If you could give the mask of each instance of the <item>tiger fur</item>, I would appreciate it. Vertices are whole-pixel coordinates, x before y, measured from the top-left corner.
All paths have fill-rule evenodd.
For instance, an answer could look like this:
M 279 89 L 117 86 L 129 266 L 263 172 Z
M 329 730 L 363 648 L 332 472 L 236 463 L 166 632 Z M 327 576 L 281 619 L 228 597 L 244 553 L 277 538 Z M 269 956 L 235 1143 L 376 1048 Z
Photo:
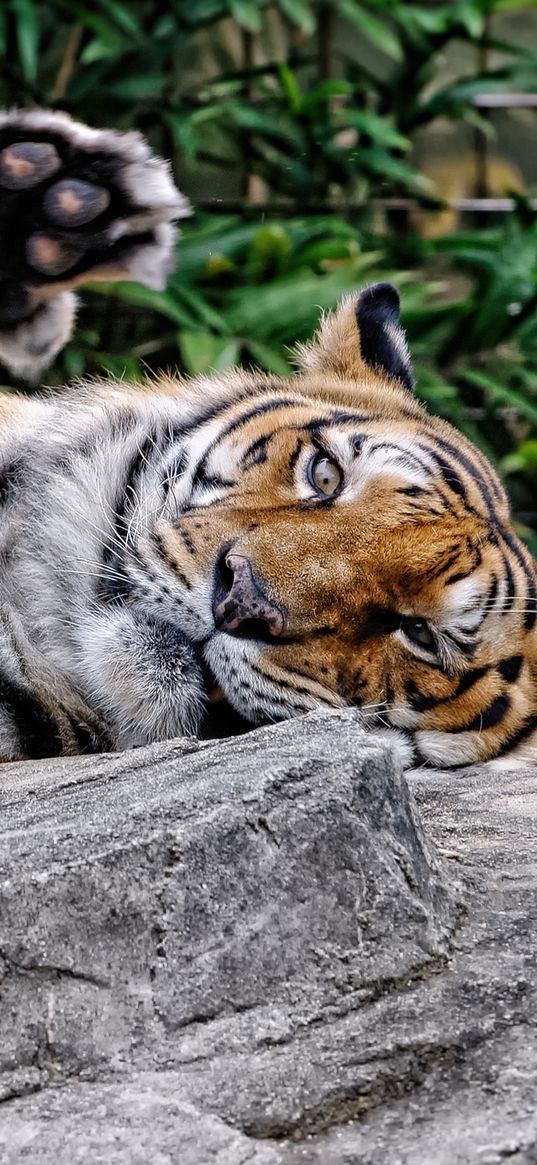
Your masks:
M 346 300 L 299 352 L 300 371 L 289 380 L 240 369 L 187 380 L 167 375 L 137 386 L 107 380 L 75 385 L 61 394 L 28 397 L 6 394 L 0 399 L 0 754 L 4 760 L 123 748 L 180 735 L 214 732 L 214 725 L 256 724 L 301 714 L 319 706 L 353 705 L 366 728 L 388 734 L 406 766 L 417 763 L 453 768 L 480 761 L 514 766 L 537 760 L 537 574 L 534 562 L 512 529 L 505 491 L 487 458 L 444 420 L 430 416 L 412 394 L 412 371 L 399 316 L 399 297 L 391 284 L 377 284 Z M 9 267 L 10 284 L 25 287 L 23 314 L 0 317 L 8 343 L 0 352 L 8 364 L 15 350 L 20 365 L 35 319 L 34 277 L 28 265 Z M 38 280 L 38 302 L 54 303 L 53 293 L 102 269 L 106 235 L 92 224 L 80 269 Z M 47 113 L 47 138 L 62 159 L 69 141 L 69 177 L 89 170 L 77 136 Z M 159 244 L 133 226 L 124 249 L 107 266 L 107 278 L 123 276 L 138 248 Z M 29 190 L 35 202 L 62 179 L 59 168 Z M 18 115 L 15 140 L 42 140 Z M 115 156 L 110 140 L 115 183 L 125 164 L 125 146 Z M 168 198 L 168 222 L 177 217 L 181 203 Z M 98 172 L 100 184 L 110 181 L 111 164 Z M 59 241 L 63 248 L 70 233 L 64 223 Z M 133 211 L 116 201 L 126 222 Z M 4 123 L 0 122 L 0 178 Z

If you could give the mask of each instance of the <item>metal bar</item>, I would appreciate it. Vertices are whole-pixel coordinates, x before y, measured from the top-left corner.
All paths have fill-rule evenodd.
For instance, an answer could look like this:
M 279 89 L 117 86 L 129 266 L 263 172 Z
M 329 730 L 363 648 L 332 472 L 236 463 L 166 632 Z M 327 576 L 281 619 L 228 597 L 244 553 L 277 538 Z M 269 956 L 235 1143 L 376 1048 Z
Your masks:
M 515 93 L 482 94 L 473 98 L 473 103 L 476 107 L 487 108 L 537 108 L 537 93 Z
M 356 203 L 329 201 L 311 202 L 298 208 L 295 203 L 290 201 L 266 200 L 262 202 L 253 202 L 241 199 L 204 199 L 196 198 L 196 208 L 219 213 L 242 213 L 248 210 L 285 216 L 333 213 L 359 213 L 371 208 L 392 210 L 415 209 L 434 214 L 436 208 L 424 205 L 417 200 L 409 198 L 376 198 L 363 203 Z M 505 213 L 512 212 L 516 206 L 515 200 L 508 198 L 459 198 L 450 200 L 443 204 L 439 211 L 449 208 L 463 212 L 492 213 Z M 531 209 L 537 210 L 537 198 L 533 198 L 526 201 Z
M 470 197 L 468 198 L 456 198 L 446 201 L 443 207 L 438 209 L 449 208 L 460 211 L 483 213 L 510 212 L 514 211 L 516 207 L 516 200 L 506 197 L 498 197 L 476 198 Z M 435 208 L 427 207 L 413 199 L 397 198 L 372 199 L 368 205 L 378 208 L 417 208 L 434 214 Z M 537 198 L 531 198 L 526 201 L 531 208 L 537 210 Z

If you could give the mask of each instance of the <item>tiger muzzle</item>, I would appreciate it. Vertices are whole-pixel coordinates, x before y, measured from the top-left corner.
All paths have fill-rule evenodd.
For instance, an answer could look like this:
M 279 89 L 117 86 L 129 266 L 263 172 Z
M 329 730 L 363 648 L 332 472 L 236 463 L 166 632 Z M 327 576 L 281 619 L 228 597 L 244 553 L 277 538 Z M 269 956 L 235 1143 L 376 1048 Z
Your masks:
M 217 629 L 244 638 L 260 638 L 268 640 L 281 636 L 285 626 L 284 614 L 280 607 L 268 598 L 256 577 L 251 562 L 241 554 L 225 552 L 219 558 L 216 568 L 216 582 L 213 600 L 213 614 Z

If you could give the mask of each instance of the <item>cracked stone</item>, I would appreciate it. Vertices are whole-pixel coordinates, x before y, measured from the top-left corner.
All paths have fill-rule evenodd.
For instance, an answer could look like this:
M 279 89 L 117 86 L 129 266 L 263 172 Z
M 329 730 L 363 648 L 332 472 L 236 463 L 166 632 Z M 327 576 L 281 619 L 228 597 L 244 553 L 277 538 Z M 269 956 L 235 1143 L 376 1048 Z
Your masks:
M 520 1161 L 536 1159 L 537 1123 L 534 1107 L 537 878 L 533 860 L 537 815 L 537 774 L 418 774 L 404 780 L 385 741 L 364 734 L 351 710 L 320 713 L 223 741 L 178 741 L 122 754 L 3 766 L 0 776 L 0 965 L 3 969 L 0 1016 L 0 1159 L 8 1165 L 27 1158 L 49 1165 L 103 1160 L 112 1165 L 175 1162 L 181 1165 L 334 1165 L 425 1160 L 444 1165 L 478 1161 L 484 1148 Z

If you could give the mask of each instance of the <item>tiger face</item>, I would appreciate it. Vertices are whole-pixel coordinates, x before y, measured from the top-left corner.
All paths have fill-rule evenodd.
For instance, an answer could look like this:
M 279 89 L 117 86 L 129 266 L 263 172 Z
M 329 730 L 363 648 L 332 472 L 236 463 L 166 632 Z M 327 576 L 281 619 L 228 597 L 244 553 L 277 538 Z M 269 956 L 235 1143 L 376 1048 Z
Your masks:
M 510 526 L 507 498 L 494 470 L 474 446 L 441 419 L 429 417 L 411 394 L 412 375 L 398 313 L 398 297 L 391 285 L 381 284 L 344 303 L 337 314 L 325 320 L 314 343 L 302 351 L 302 373 L 289 382 L 238 373 L 193 387 L 208 396 L 207 415 L 162 468 L 163 494 L 137 541 L 135 578 L 139 581 L 140 602 L 176 622 L 201 654 L 213 697 L 221 694 L 242 717 L 255 724 L 297 715 L 317 706 L 353 705 L 360 710 L 366 727 L 390 726 L 411 736 L 418 761 L 453 767 L 509 754 L 523 760 L 537 751 L 537 597 L 535 565 Z

